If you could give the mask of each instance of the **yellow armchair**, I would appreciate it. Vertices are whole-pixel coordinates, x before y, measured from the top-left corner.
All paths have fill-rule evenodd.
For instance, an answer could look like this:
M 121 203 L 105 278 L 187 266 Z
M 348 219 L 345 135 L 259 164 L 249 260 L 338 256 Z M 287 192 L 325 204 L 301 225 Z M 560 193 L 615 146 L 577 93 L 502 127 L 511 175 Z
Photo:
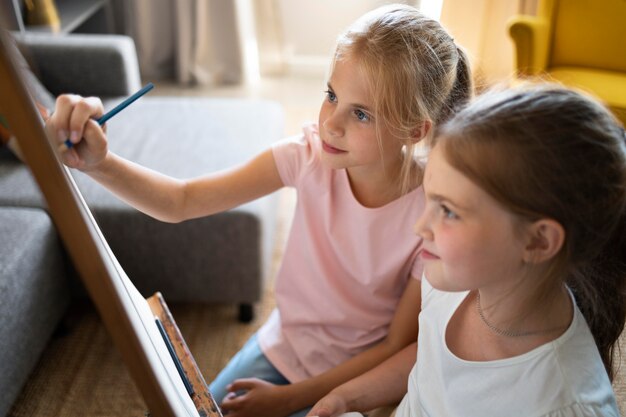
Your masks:
M 517 73 L 521 77 L 545 75 L 566 85 L 574 86 L 589 91 L 607 104 L 621 121 L 626 125 L 626 0 L 539 0 L 538 5 L 537 16 L 517 15 L 509 23 L 509 33 L 514 43 Z

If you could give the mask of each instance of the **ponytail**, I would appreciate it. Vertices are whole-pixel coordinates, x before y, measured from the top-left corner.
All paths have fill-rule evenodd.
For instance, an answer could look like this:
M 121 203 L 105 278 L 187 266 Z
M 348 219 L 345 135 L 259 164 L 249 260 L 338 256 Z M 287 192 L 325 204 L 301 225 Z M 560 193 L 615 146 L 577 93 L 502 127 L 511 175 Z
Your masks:
M 579 308 L 584 316 L 594 338 L 610 380 L 613 381 L 616 370 L 614 366 L 615 358 L 619 364 L 619 346 L 617 342 L 624 328 L 626 317 L 626 216 L 623 216 L 621 222 L 604 248 L 604 252 L 588 265 L 573 272 L 567 282 L 574 294 Z
M 614 363 L 615 358 L 619 364 L 619 346 L 617 342 L 624 328 L 626 321 L 626 198 L 623 198 L 621 214 L 608 240 L 598 255 L 589 263 L 573 273 L 568 280 L 568 284 L 574 293 L 578 305 L 586 320 L 593 335 L 611 382 L 615 374 Z M 618 135 L 622 140 L 622 149 L 626 152 L 626 134 L 623 128 L 617 127 Z M 622 180 L 622 191 L 626 189 L 626 180 Z M 622 170 L 626 173 L 626 163 L 622 163 Z
M 458 60 L 456 65 L 455 80 L 449 93 L 436 120 L 436 124 L 440 125 L 449 119 L 469 102 L 472 96 L 473 89 L 473 85 L 469 62 L 469 58 L 463 48 L 457 45 Z

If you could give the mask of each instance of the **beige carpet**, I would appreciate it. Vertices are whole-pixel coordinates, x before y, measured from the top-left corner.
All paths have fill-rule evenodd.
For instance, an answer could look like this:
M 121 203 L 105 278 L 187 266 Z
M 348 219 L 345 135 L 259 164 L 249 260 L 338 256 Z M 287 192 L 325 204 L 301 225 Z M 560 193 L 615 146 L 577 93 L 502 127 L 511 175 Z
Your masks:
M 113 417 L 144 416 L 148 409 L 94 308 L 89 302 L 73 305 L 65 318 L 65 329 L 53 337 L 21 393 L 9 413 L 12 417 L 73 417 L 84 416 Z M 168 304 L 173 316 L 205 379 L 209 383 L 265 320 L 274 306 L 273 281 L 280 259 L 293 208 L 294 194 L 289 192 L 281 192 L 278 209 L 280 214 L 277 224 L 276 239 L 272 262 L 261 302 L 256 306 L 254 322 L 243 324 L 237 321 L 237 308 L 233 305 Z
M 81 416 L 143 416 L 147 409 L 117 350 L 93 308 L 84 305 L 73 307 L 76 321 L 66 335 L 55 335 L 9 415 L 14 416 L 68 417 Z M 228 306 L 174 305 L 170 307 L 182 333 L 206 380 L 210 381 L 264 319 L 270 305 L 269 300 L 263 304 L 255 322 L 247 326 L 236 322 L 236 308 Z
M 72 307 L 66 320 L 69 324 L 66 332 L 54 336 L 9 414 L 14 417 L 71 417 L 84 416 L 113 417 L 144 416 L 147 408 L 110 338 L 94 309 L 86 303 Z M 230 305 L 168 305 L 195 359 L 207 382 L 211 380 L 258 327 L 264 322 L 274 305 L 274 299 L 271 291 L 273 280 L 282 251 L 289 216 L 287 214 L 278 224 L 278 236 L 273 262 L 262 300 L 257 307 L 255 320 L 249 324 L 237 323 L 237 307 Z M 626 410 L 626 366 L 621 366 L 614 385 L 622 413 Z M 281 199 L 281 211 L 289 214 L 293 196 L 287 195 Z M 626 353 L 626 338 L 622 337 L 622 350 Z
M 626 353 L 626 333 L 622 333 L 619 343 L 621 354 L 621 360 L 617 364 L 618 370 L 617 368 L 616 376 L 613 383 L 614 391 L 616 395 L 621 415 L 626 415 Z M 619 351 L 616 355 L 620 355 Z

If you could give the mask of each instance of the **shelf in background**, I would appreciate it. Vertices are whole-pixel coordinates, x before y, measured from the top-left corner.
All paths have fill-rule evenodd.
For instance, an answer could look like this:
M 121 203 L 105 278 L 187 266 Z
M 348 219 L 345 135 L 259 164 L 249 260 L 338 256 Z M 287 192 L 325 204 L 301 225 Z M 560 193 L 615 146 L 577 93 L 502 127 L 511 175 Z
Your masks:
M 61 24 L 60 31 L 55 33 L 66 34 L 74 32 L 87 33 L 112 33 L 110 2 L 109 0 L 55 0 L 55 3 Z M 45 26 L 25 25 L 24 6 L 22 0 L 3 0 L 6 9 L 8 10 L 7 17 L 12 27 L 11 29 L 19 31 L 53 33 L 52 28 Z

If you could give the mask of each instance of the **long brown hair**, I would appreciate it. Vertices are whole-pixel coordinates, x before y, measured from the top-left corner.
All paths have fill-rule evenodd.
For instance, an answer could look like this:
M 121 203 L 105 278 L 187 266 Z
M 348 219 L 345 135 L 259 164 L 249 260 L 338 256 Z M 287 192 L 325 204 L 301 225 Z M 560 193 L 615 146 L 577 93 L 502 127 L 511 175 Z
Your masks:
M 404 157 L 399 183 L 402 194 L 407 192 L 416 175 L 421 175 L 414 161 L 415 145 L 410 139 L 425 121 L 430 121 L 433 126 L 446 120 L 456 111 L 468 102 L 472 94 L 472 79 L 467 55 L 438 22 L 425 16 L 413 7 L 401 4 L 395 4 L 380 7 L 364 15 L 352 25 L 339 37 L 333 62 L 349 57 L 356 59 L 367 76 L 374 100 L 375 114 L 393 133 L 397 140 L 404 141 Z
M 613 351 L 626 319 L 626 142 L 623 129 L 612 115 L 598 102 L 581 94 L 554 84 L 520 86 L 514 89 L 486 93 L 437 131 L 437 146 L 441 145 L 447 161 L 492 196 L 511 212 L 531 221 L 546 217 L 558 221 L 567 233 L 562 249 L 552 261 L 550 272 L 540 282 L 534 293 L 539 297 L 548 289 L 566 282 L 571 289 L 593 335 L 610 378 L 614 376 Z

